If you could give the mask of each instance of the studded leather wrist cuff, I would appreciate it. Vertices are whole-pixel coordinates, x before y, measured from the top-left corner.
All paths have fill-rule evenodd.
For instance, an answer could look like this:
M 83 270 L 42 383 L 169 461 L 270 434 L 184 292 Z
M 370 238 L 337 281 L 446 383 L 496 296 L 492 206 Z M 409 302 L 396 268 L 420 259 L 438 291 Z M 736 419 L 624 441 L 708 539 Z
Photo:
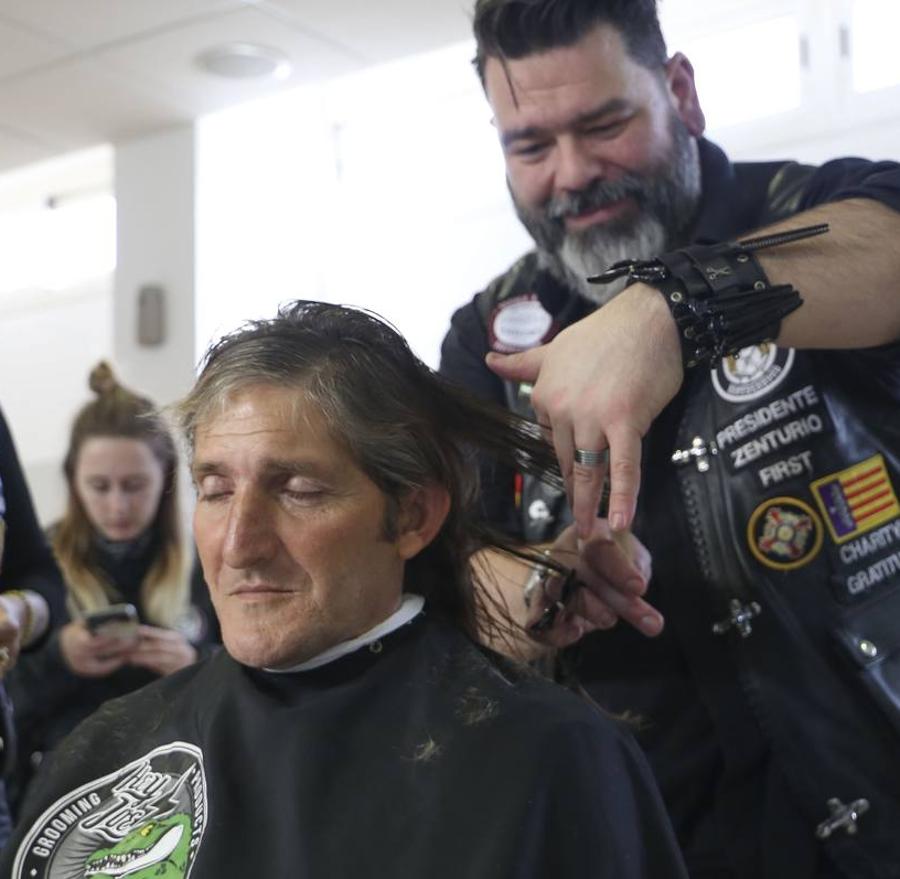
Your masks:
M 803 304 L 799 293 L 789 284 L 771 286 L 753 251 L 824 233 L 829 227 L 823 224 L 733 243 L 689 246 L 646 261 L 628 260 L 617 263 L 601 275 L 588 280 L 598 283 L 607 283 L 626 274 L 632 282 L 642 282 L 657 288 L 665 298 L 678 328 L 681 342 L 683 367 L 687 369 L 702 364 L 709 365 L 745 347 L 776 338 L 783 318 Z

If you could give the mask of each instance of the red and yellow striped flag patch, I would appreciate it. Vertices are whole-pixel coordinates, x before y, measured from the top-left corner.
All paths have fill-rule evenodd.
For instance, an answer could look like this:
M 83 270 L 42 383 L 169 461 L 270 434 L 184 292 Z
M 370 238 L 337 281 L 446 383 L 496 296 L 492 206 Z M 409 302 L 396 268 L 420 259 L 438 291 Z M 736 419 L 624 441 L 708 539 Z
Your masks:
M 870 458 L 842 471 L 826 476 L 812 483 L 811 488 L 834 540 L 838 545 L 866 532 L 890 519 L 900 516 L 900 506 L 882 455 L 876 454 Z

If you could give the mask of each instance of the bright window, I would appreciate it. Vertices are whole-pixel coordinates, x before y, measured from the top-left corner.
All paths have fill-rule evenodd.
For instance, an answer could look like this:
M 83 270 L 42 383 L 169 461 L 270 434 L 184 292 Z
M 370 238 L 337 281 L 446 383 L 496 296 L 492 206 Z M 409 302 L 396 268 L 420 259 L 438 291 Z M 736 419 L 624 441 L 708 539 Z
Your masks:
M 29 289 L 62 290 L 75 287 L 88 280 L 108 274 L 115 268 L 115 199 L 109 194 L 82 198 L 79 202 L 53 208 L 43 207 L 0 213 L 0 238 L 4 243 L 4 257 L 0 271 L 0 293 Z
M 897 48 L 897 39 L 900 32 L 900 3 L 895 0 L 855 0 L 852 7 L 850 48 L 854 89 L 859 92 L 865 92 L 900 84 L 900 53 Z
M 100 148 L 29 167 L 0 177 L 0 236 L 3 258 L 0 262 L 0 294 L 23 290 L 43 290 L 56 291 L 77 287 L 86 281 L 112 273 L 116 263 L 116 206 L 111 191 L 112 163 L 110 149 Z
M 469 61 L 474 49 L 466 43 L 378 67 L 316 88 L 309 88 L 205 118 L 198 124 L 198 270 L 196 323 L 198 348 L 248 318 L 272 315 L 279 303 L 295 298 L 318 299 L 362 306 L 382 314 L 404 334 L 421 358 L 435 366 L 451 314 L 530 246 L 510 207 L 499 144 L 481 88 Z
M 755 22 L 689 39 L 682 45 L 671 47 L 682 49 L 693 64 L 701 104 L 711 124 L 718 128 L 763 118 L 799 107 L 801 100 L 800 30 L 797 16 L 788 15 Z

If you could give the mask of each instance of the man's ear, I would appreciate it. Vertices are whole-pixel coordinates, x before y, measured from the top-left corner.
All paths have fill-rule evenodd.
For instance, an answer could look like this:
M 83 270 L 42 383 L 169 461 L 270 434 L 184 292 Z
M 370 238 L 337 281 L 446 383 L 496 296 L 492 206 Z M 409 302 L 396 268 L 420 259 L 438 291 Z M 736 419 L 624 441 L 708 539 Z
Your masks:
M 694 70 L 689 60 L 682 53 L 677 52 L 669 59 L 665 66 L 667 83 L 676 113 L 686 126 L 690 134 L 696 137 L 700 137 L 705 129 L 705 118 L 700 105 L 694 78 Z
M 404 561 L 409 560 L 432 542 L 442 527 L 450 508 L 450 497 L 446 488 L 435 483 L 430 483 L 424 487 L 413 489 L 400 501 L 396 545 L 399 555 Z

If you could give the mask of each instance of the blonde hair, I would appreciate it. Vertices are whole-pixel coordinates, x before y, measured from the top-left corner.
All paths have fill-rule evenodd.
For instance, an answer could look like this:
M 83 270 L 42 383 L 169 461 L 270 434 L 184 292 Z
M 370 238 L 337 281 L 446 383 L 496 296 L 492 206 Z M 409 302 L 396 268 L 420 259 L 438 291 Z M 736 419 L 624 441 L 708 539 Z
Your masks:
M 140 587 L 140 601 L 145 617 L 153 623 L 175 629 L 185 620 L 189 607 L 188 555 L 183 543 L 178 505 L 176 447 L 164 420 L 152 402 L 120 386 L 108 362 L 102 361 L 90 373 L 89 386 L 97 397 L 81 409 L 74 420 L 64 467 L 69 490 L 67 508 L 52 537 L 53 549 L 68 586 L 68 606 L 74 618 L 105 607 L 120 599 L 114 588 L 97 565 L 94 546 L 96 533 L 75 489 L 75 472 L 79 454 L 84 442 L 93 437 L 120 437 L 138 440 L 146 444 L 162 467 L 164 475 L 163 491 L 151 528 L 158 540 L 159 550 Z

